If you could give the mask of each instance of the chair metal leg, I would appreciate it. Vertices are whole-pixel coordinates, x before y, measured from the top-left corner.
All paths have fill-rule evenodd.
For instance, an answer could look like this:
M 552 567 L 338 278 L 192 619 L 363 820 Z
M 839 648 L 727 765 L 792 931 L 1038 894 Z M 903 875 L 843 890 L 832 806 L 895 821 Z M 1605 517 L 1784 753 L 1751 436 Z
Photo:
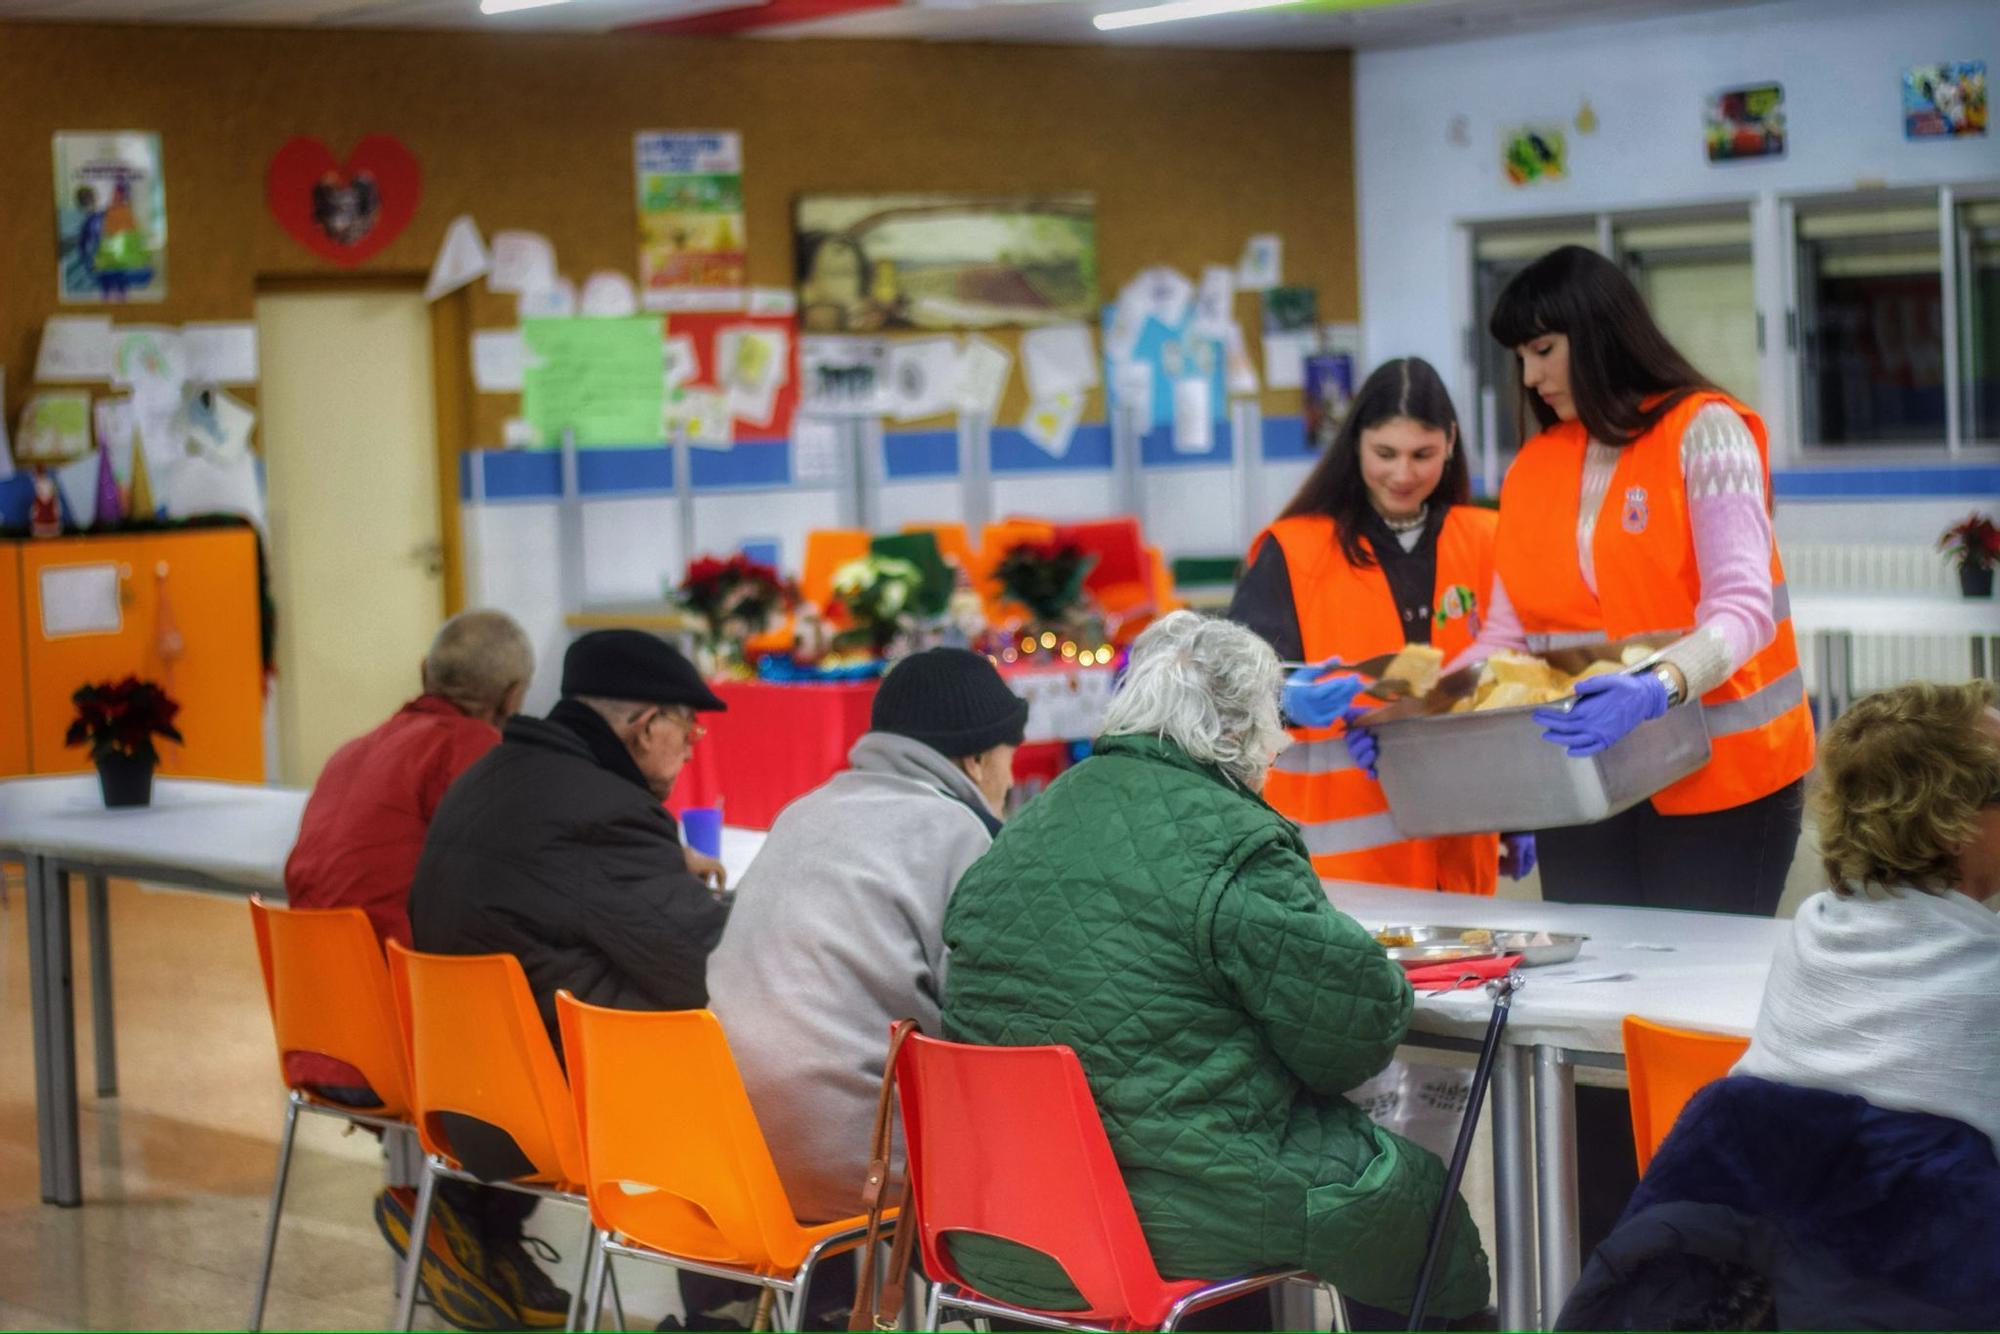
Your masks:
M 580 1321 L 584 1299 L 593 1269 L 598 1257 L 598 1248 L 602 1234 L 593 1223 L 587 1222 L 586 1244 L 580 1274 L 573 1293 L 565 1324 L 565 1331 L 576 1331 L 581 1328 Z
M 262 1329 L 263 1316 L 273 1264 L 300 1106 L 298 1094 L 288 1094 L 285 1118 L 266 1226 L 262 1264 L 248 1328 L 253 1333 Z
M 614 1320 L 616 1329 L 620 1334 L 624 1334 L 627 1328 L 626 1317 L 622 1304 L 622 1298 L 615 1273 L 609 1270 L 609 1258 L 607 1254 L 602 1267 L 608 1277 L 608 1284 L 611 1294 Z
M 932 1282 L 924 1306 L 922 1329 L 928 1331 L 936 1331 L 939 1327 L 940 1309 L 943 1286 L 941 1282 Z
M 1331 1329 L 1337 1334 L 1349 1334 L 1350 1325 L 1345 1308 L 1344 1299 L 1334 1285 L 1328 1283 L 1320 1285 L 1331 1301 Z
M 585 1317 L 584 1330 L 597 1330 L 601 1318 L 604 1289 L 613 1269 L 613 1257 L 608 1251 L 600 1250 L 598 1266 L 591 1282 L 589 1294 L 586 1298 L 584 1313 Z
M 116 1097 L 118 1089 L 115 1019 L 111 965 L 111 925 L 107 878 L 102 872 L 90 872 L 85 877 L 92 994 L 92 1014 L 97 1095 L 101 1098 Z
M 425 1253 L 430 1218 L 438 1179 L 433 1162 L 427 1158 L 421 1180 L 416 1207 L 411 1222 L 405 1258 L 398 1290 L 398 1306 L 394 1328 L 400 1331 L 410 1331 L 413 1324 L 417 1292 L 421 1279 L 421 1263 Z

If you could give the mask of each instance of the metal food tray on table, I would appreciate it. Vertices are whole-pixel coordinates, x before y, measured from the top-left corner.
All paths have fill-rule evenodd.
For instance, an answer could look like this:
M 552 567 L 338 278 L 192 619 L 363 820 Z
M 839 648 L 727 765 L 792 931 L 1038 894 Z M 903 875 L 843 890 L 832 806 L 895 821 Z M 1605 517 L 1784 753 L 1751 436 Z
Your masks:
M 1522 966 L 1542 966 L 1575 960 L 1588 936 L 1570 933 L 1443 926 L 1388 925 L 1371 931 L 1379 941 L 1408 937 L 1409 944 L 1385 944 L 1385 951 L 1394 962 L 1410 966 L 1519 954 Z

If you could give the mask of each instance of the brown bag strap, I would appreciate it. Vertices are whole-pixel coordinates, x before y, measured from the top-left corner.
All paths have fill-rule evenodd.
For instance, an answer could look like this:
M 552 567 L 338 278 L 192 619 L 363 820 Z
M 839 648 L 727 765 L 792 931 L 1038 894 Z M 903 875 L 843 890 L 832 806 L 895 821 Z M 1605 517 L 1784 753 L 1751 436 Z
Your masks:
M 908 1186 L 899 1192 L 897 1224 L 879 1295 L 876 1290 L 875 1270 L 893 1150 L 896 1067 L 903 1041 L 918 1028 L 915 1019 L 902 1019 L 892 1025 L 871 1140 L 869 1172 L 861 1197 L 867 1223 L 855 1296 L 848 1323 L 848 1330 L 894 1330 L 898 1325 L 915 1223 L 910 1215 Z

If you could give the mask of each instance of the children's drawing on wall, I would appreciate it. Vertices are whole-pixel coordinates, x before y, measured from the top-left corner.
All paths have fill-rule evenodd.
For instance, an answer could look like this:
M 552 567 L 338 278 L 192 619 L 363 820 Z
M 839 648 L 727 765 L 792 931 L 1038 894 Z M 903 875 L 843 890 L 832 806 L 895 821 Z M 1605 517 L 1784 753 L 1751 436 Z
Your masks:
M 53 142 L 55 199 L 58 228 L 58 284 L 61 301 L 75 303 L 162 300 L 165 295 L 166 221 L 159 135 L 141 132 L 88 133 L 56 132 Z
M 1986 64 L 1982 61 L 1922 65 L 1903 71 L 1902 103 L 1906 138 L 1979 136 L 1987 132 L 1987 95 Z
M 802 328 L 812 332 L 873 332 L 890 329 L 950 329 L 1038 325 L 1090 318 L 1098 306 L 1094 195 L 1007 196 L 909 195 L 801 195 L 795 208 L 796 270 Z
M 265 184 L 267 208 L 290 236 L 313 253 L 343 266 L 355 266 L 381 252 L 405 230 L 415 216 L 422 193 L 422 171 L 414 154 L 394 135 L 375 133 L 359 138 L 343 161 L 321 139 L 297 135 L 280 146 L 268 165 Z
M 642 132 L 635 136 L 635 162 L 640 248 L 640 284 L 648 309 L 726 309 L 729 297 L 742 309 L 741 289 L 747 281 L 747 239 L 742 190 L 741 135 L 730 131 Z
M 1707 161 L 1715 162 L 1783 155 L 1785 148 L 1785 122 L 1783 85 L 1772 83 L 1724 90 L 1714 94 L 1707 100 L 1704 118 L 1704 136 Z
M 1562 180 L 1568 176 L 1565 131 L 1554 125 L 1526 125 L 1502 132 L 1502 168 L 1508 182 L 1517 187 Z

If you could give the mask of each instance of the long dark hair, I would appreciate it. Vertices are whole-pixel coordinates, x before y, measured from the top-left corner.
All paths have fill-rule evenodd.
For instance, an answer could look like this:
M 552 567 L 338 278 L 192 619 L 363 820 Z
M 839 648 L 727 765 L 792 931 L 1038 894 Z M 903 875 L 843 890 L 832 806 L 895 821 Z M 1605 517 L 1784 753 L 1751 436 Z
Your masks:
M 1561 333 L 1569 338 L 1569 390 L 1579 418 L 1593 440 L 1612 445 L 1627 445 L 1649 430 L 1687 394 L 1715 388 L 1663 334 L 1632 282 L 1614 262 L 1587 248 L 1569 244 L 1545 254 L 1516 275 L 1500 293 L 1488 324 L 1490 335 L 1509 351 L 1546 334 Z M 1521 382 L 1517 358 L 1518 415 L 1524 438 L 1530 416 L 1546 431 L 1559 421 L 1554 409 Z
M 1466 503 L 1470 495 L 1469 471 L 1455 407 L 1441 377 L 1430 363 L 1416 356 L 1386 361 L 1367 378 L 1355 397 L 1335 439 L 1279 517 L 1329 516 L 1334 520 L 1340 546 L 1349 564 L 1357 568 L 1372 568 L 1377 562 L 1362 540 L 1362 522 L 1372 506 L 1360 467 L 1360 433 L 1395 418 L 1408 418 L 1446 434 L 1450 442 L 1442 476 L 1428 500 L 1456 506 Z

